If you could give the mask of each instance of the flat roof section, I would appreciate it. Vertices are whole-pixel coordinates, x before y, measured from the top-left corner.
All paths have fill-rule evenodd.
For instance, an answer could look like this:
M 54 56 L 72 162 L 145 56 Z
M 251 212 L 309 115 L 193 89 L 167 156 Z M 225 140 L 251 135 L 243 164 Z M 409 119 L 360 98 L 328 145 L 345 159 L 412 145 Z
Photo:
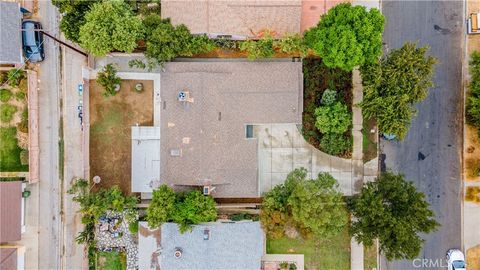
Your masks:
M 132 192 L 152 192 L 152 188 L 158 187 L 160 184 L 160 127 L 155 127 L 133 126 L 131 131 L 132 141 L 132 176 L 131 187 Z
M 258 184 L 257 139 L 246 137 L 246 128 L 247 124 L 282 123 L 291 123 L 300 124 L 302 120 L 303 88 L 302 64 L 298 62 L 235 62 L 174 62 L 165 64 L 165 72 L 161 74 L 161 92 L 162 108 L 160 112 L 161 140 L 161 181 L 172 186 L 204 185 L 210 183 L 217 187 L 212 195 L 216 197 L 259 197 Z M 188 101 L 179 101 L 179 92 L 188 93 Z
M 1 181 L 0 184 L 0 243 L 17 241 L 21 240 L 22 214 L 22 181 L 9 181 L 5 182 Z
M 21 27 L 22 14 L 20 11 L 20 4 L 15 2 L 10 2 L 0 1 L 0 47 L 0 64 L 19 64 L 23 63 L 21 36 Z

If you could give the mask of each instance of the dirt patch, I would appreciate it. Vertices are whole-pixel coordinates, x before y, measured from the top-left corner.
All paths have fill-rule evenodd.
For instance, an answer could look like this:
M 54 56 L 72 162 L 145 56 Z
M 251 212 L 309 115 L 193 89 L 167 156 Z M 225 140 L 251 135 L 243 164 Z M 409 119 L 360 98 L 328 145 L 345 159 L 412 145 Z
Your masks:
M 476 186 L 468 186 L 466 189 L 465 201 L 473 202 L 476 203 L 480 204 L 480 187 Z
M 465 162 L 465 176 L 467 181 L 480 181 L 480 145 L 479 134 L 478 130 L 474 127 L 466 125 L 465 148 L 464 156 Z
M 374 119 L 366 120 L 364 118 L 363 123 L 363 159 L 364 163 L 365 163 L 377 157 L 377 150 L 378 136 L 376 122 Z
M 468 269 L 474 269 L 479 270 L 480 268 L 480 245 L 478 245 L 474 247 L 467 250 L 466 259 L 467 260 L 466 263 L 468 267 Z
M 101 183 L 95 186 L 97 189 L 102 187 L 107 188 L 118 185 L 125 194 L 131 194 L 131 126 L 138 125 L 153 125 L 153 81 L 127 80 L 121 82 L 121 89 L 118 94 L 112 97 L 103 97 L 103 88 L 97 84 L 93 79 L 90 82 L 90 156 L 90 176 L 99 175 L 102 179 Z M 139 93 L 134 90 L 135 83 L 142 83 L 144 87 L 143 91 Z

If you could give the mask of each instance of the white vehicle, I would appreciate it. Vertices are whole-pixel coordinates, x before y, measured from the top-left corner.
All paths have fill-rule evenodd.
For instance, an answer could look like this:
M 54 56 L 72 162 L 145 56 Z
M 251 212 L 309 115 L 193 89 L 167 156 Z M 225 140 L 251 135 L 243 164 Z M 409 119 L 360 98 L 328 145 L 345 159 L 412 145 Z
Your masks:
M 466 270 L 465 259 L 464 255 L 460 250 L 456 249 L 449 249 L 447 253 L 446 258 L 447 260 L 448 270 Z

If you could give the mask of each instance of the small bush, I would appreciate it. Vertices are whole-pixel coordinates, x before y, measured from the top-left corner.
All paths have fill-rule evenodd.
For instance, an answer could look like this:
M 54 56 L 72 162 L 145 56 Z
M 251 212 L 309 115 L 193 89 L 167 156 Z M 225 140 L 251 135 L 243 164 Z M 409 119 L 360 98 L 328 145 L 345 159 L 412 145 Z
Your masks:
M 105 97 L 112 96 L 116 95 L 117 92 L 115 90 L 116 86 L 120 84 L 121 82 L 121 78 L 120 78 L 116 75 L 117 71 L 113 64 L 107 64 L 98 74 L 97 79 L 97 83 L 99 83 L 104 89 L 105 90 L 103 94 Z
M 139 225 L 138 220 L 137 222 L 133 222 L 128 225 L 128 228 L 131 234 L 137 234 L 139 229 Z
M 21 80 L 25 78 L 25 71 L 20 69 L 12 69 L 8 71 L 7 76 L 7 80 L 9 85 L 13 87 L 15 87 L 19 86 Z
M 24 100 L 26 96 L 27 95 L 23 92 L 16 92 L 15 94 L 15 98 L 18 100 Z
M 0 107 L 0 122 L 7 123 L 9 123 L 12 119 L 14 115 L 17 111 L 17 107 L 9 104 L 5 104 Z
M 352 121 L 350 113 L 349 113 L 346 105 L 340 102 L 336 102 L 335 104 L 328 106 L 322 106 L 318 107 L 315 111 L 316 120 L 315 125 L 320 132 L 324 133 L 333 133 L 342 134 L 347 131 L 350 126 Z
M 0 101 L 3 102 L 8 102 L 12 96 L 13 95 L 11 91 L 7 89 L 0 89 Z
M 326 89 L 322 95 L 321 103 L 324 105 L 328 106 L 333 104 L 336 101 L 337 97 L 337 92 L 334 90 Z
M 234 50 L 238 48 L 238 43 L 236 40 L 232 40 L 224 38 L 220 38 L 218 39 L 214 39 L 213 41 L 218 48 L 230 50 Z
M 320 142 L 320 146 L 323 152 L 324 152 L 331 155 L 338 155 L 346 153 L 351 151 L 352 147 L 352 139 L 340 134 L 330 133 L 328 134 L 324 134 Z
M 240 43 L 239 48 L 242 51 L 246 51 L 248 54 L 248 59 L 253 60 L 261 58 L 272 58 L 275 53 L 274 46 L 274 40 L 270 34 L 266 33 L 264 37 L 256 41 L 254 40 L 247 40 Z
M 7 82 L 8 78 L 8 76 L 7 72 L 0 72 L 0 84 L 2 84 L 2 85 Z
M 291 35 L 287 35 L 280 39 L 275 41 L 274 43 L 274 47 L 278 49 L 279 52 L 290 54 L 298 54 L 301 56 L 305 56 L 307 53 L 307 48 L 301 35 L 299 34 L 289 34 Z
M 20 152 L 20 159 L 21 165 L 28 165 L 29 163 L 29 154 L 28 150 L 25 149 Z
M 249 220 L 255 220 L 256 218 L 255 216 L 248 213 L 236 213 L 231 215 L 230 216 L 230 220 L 234 221 Z

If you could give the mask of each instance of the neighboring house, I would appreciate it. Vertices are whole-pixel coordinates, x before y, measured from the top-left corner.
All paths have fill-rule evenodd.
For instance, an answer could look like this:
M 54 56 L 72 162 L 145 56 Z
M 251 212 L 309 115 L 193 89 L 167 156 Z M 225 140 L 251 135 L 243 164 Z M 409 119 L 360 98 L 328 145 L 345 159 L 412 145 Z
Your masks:
M 178 229 L 178 225 L 173 223 L 164 223 L 160 229 L 150 230 L 146 222 L 139 222 L 139 248 L 138 252 L 139 262 L 139 269 L 174 269 L 178 270 L 187 269 L 260 269 L 262 264 L 262 256 L 264 252 L 264 235 L 259 222 L 244 221 L 246 222 L 226 223 L 217 222 L 192 226 L 192 231 L 181 234 Z
M 255 136 L 257 124 L 301 124 L 303 108 L 303 84 L 302 63 L 289 61 L 265 62 L 249 62 L 229 61 L 227 62 L 175 62 L 166 64 L 165 71 L 160 74 L 160 101 L 154 102 L 157 113 L 153 118 L 160 119 L 154 127 L 132 127 L 132 192 L 148 193 L 163 183 L 173 187 L 203 187 L 206 195 L 211 193 L 214 197 L 233 198 L 254 198 L 261 197 L 258 180 L 258 142 Z
M 8 181 L 6 182 L 0 182 L 0 260 L 0 269 L 24 269 L 25 257 L 25 248 L 17 245 L 14 243 L 21 240 L 21 235 L 24 230 L 24 200 L 22 197 L 22 193 L 24 186 L 22 182 L 18 181 Z
M 301 29 L 302 0 L 234 0 L 212 0 L 196 1 L 174 0 L 162 0 L 161 5 L 161 14 L 162 18 L 171 18 L 173 24 L 184 24 L 190 29 L 192 33 L 206 33 L 210 35 L 232 35 L 234 39 L 240 39 L 248 37 L 255 37 L 263 30 L 269 29 L 279 36 L 288 33 L 300 33 Z
M 18 65 L 23 63 L 22 49 L 21 34 L 21 26 L 22 14 L 20 10 L 20 4 L 15 2 L 8 2 L 0 1 L 0 65 L 4 66 L 11 65 Z

